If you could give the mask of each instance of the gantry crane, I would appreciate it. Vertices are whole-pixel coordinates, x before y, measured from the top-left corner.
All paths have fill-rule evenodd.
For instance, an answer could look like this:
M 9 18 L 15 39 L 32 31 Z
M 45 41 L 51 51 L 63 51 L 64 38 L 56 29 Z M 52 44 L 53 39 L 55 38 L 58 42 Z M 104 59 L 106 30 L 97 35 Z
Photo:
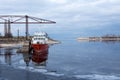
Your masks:
M 26 15 L 0 15 L 0 24 L 4 24 L 4 36 L 7 37 L 12 37 L 11 28 L 11 24 L 25 24 L 26 30 L 25 35 L 26 33 L 26 39 L 28 39 L 29 29 L 29 25 L 27 24 L 53 24 L 57 22 L 49 20 L 48 20 L 40 18 L 30 16 Z

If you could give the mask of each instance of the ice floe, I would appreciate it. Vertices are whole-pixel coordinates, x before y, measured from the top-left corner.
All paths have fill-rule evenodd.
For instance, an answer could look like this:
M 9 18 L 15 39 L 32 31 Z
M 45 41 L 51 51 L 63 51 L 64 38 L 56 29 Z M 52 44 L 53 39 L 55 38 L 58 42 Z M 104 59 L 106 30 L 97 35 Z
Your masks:
M 74 77 L 78 78 L 76 79 L 82 79 L 80 78 L 84 79 L 95 80 L 120 80 L 120 76 L 112 75 L 105 75 L 95 74 L 91 75 L 93 74 L 89 75 L 75 75 Z
M 0 80 L 9 80 L 7 79 L 0 77 Z
M 55 72 L 49 71 L 47 69 L 41 68 L 42 69 L 39 68 L 37 69 L 33 67 L 27 67 L 23 66 L 19 66 L 16 68 L 27 70 L 33 72 L 39 72 L 46 75 L 57 76 L 57 77 L 62 76 L 64 76 L 64 74 L 60 74 Z

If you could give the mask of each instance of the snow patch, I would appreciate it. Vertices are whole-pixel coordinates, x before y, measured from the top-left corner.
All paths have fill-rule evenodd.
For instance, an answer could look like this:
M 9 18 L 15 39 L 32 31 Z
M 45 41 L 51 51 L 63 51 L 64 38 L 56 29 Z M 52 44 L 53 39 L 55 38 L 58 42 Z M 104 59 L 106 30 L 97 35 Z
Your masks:
M 104 75 L 95 74 L 91 75 L 77 75 L 73 76 L 76 77 L 78 79 L 83 78 L 84 79 L 97 80 L 120 80 L 120 76 L 110 75 Z
M 36 69 L 33 67 L 28 67 L 20 66 L 16 68 L 23 69 L 33 72 L 39 72 L 46 75 L 57 76 L 57 77 L 62 76 L 65 74 L 59 74 L 55 72 L 50 72 L 43 68 L 42 70 L 42 68 L 40 69 L 41 68 Z
M 48 72 L 44 74 L 55 76 L 59 77 L 60 76 L 64 76 L 64 74 L 58 74 L 54 72 Z

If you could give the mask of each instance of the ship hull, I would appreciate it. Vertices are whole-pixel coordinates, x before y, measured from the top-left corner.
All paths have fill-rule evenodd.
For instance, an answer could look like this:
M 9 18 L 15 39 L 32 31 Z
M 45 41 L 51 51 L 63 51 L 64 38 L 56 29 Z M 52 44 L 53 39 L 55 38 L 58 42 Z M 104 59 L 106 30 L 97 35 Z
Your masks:
M 46 61 L 48 57 L 48 48 L 49 48 L 48 44 L 32 44 L 33 51 L 32 60 L 32 61 L 36 63 L 41 63 Z

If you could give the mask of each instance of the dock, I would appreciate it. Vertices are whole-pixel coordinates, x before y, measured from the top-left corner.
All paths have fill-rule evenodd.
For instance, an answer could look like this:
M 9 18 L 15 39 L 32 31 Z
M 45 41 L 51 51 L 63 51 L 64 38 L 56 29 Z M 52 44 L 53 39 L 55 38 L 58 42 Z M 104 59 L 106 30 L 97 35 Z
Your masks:
M 3 24 L 4 30 L 4 35 L 3 37 L 0 33 L 0 48 L 15 47 L 17 47 L 22 46 L 25 50 L 22 51 L 29 51 L 27 50 L 29 45 L 29 40 L 30 42 L 32 38 L 33 37 L 29 35 L 29 24 L 54 24 L 57 22 L 50 20 L 44 19 L 37 17 L 30 16 L 26 15 L 0 15 L 0 24 Z M 18 28 L 16 35 L 17 33 L 17 37 L 13 36 L 11 27 L 14 26 L 11 24 L 25 24 L 25 33 L 24 31 L 22 32 L 26 34 L 24 35 L 26 36 L 20 36 L 19 30 Z M 53 44 L 60 43 L 59 41 L 55 40 L 49 38 L 47 44 Z
M 29 41 L 25 41 L 27 42 L 24 42 L 22 48 L 18 49 L 17 52 L 18 53 L 28 53 L 29 51 Z M 49 39 L 47 42 L 48 45 L 58 44 L 62 43 L 61 42 L 57 40 Z
M 0 37 L 0 48 L 19 48 L 18 50 L 16 51 L 19 53 L 28 53 L 29 49 L 28 51 L 29 47 L 29 40 L 31 40 L 32 38 L 32 36 L 28 38 L 28 39 L 27 41 L 25 36 L 24 38 L 23 36 L 18 38 L 17 37 L 9 38 Z M 52 44 L 57 44 L 62 43 L 60 41 L 51 39 L 50 37 L 47 42 L 47 44 L 51 45 Z M 20 48 L 18 47 L 22 47 Z

